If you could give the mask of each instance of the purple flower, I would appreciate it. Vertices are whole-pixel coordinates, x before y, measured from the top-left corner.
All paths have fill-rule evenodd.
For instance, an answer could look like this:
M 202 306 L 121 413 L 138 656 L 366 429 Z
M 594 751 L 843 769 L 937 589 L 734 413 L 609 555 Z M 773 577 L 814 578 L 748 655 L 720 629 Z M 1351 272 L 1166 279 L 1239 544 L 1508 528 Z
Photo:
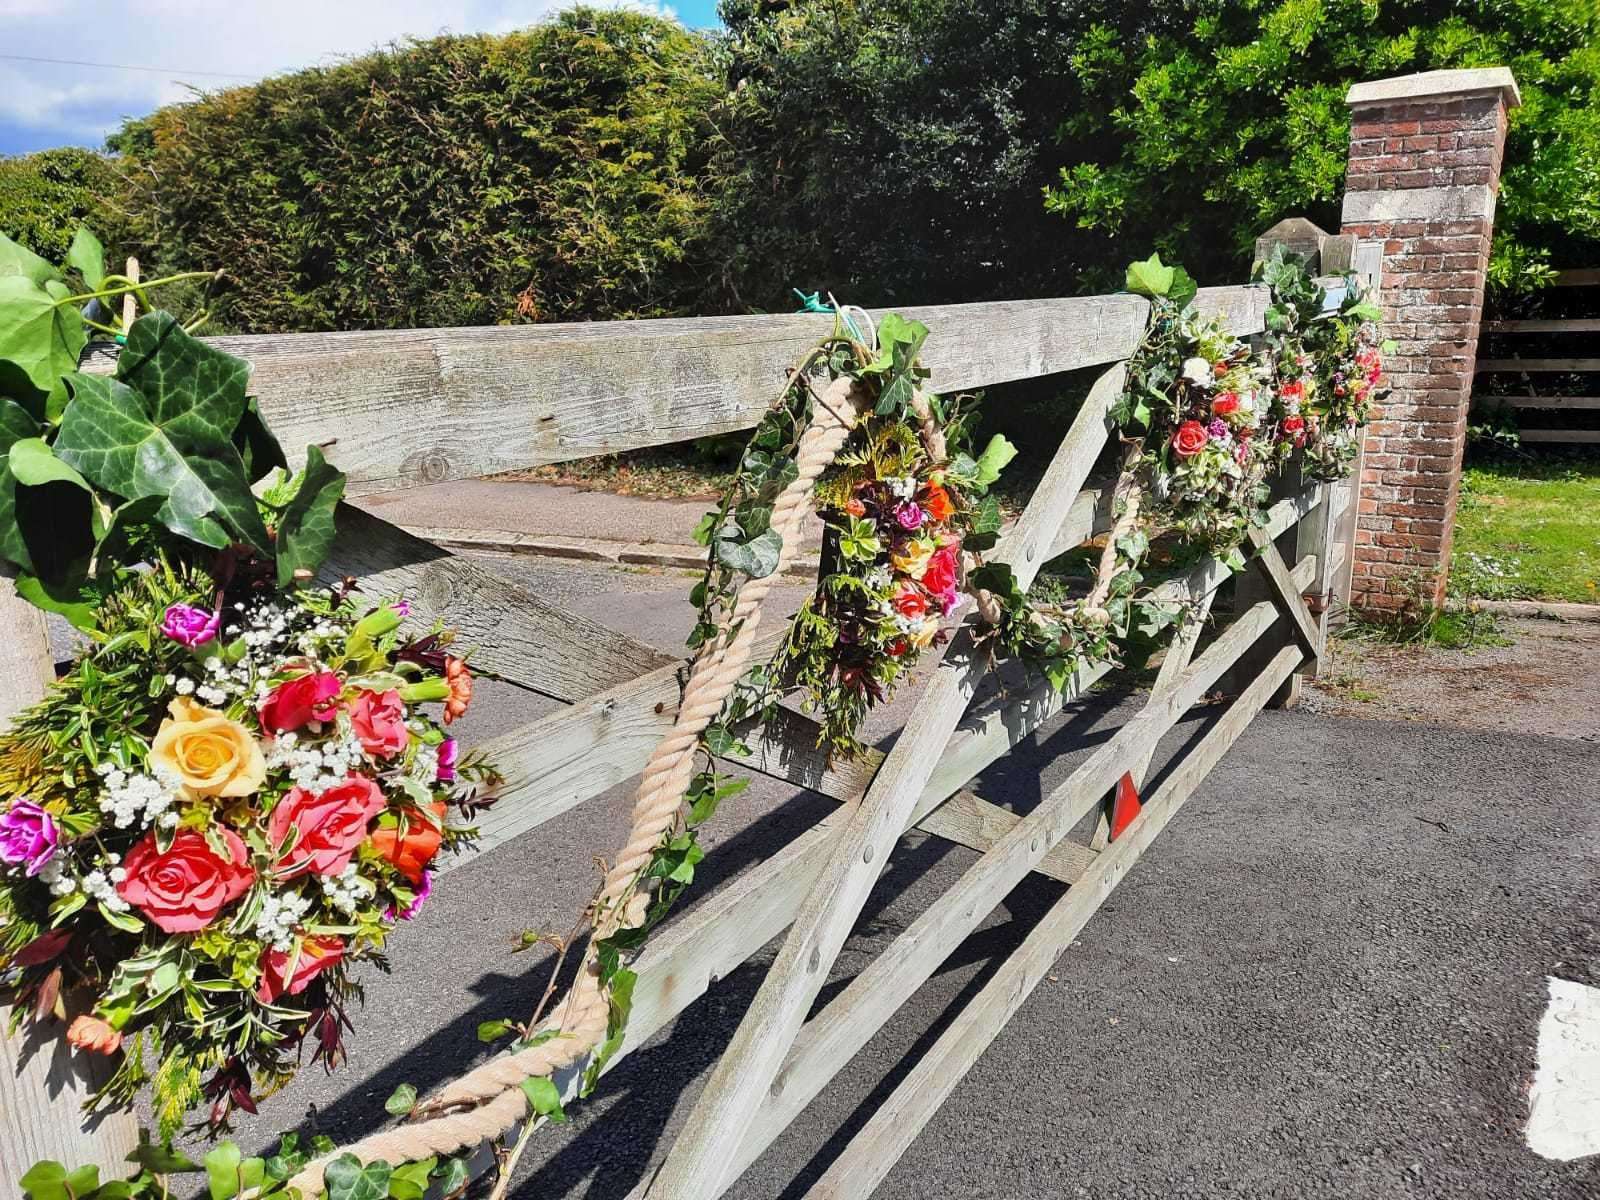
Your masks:
M 456 768 L 459 757 L 459 744 L 456 738 L 445 738 L 438 747 L 436 780 L 440 782 L 450 782 L 456 780 Z
M 411 614 L 412 609 L 408 600 L 400 599 L 391 605 L 392 609 L 402 618 L 408 618 Z
M 17 800 L 8 810 L 0 814 L 0 862 L 13 866 L 22 864 L 28 877 L 36 876 L 55 854 L 60 836 L 52 817 L 40 806 L 28 800 Z
M 914 501 L 906 501 L 897 506 L 895 513 L 896 519 L 901 528 L 910 531 L 918 530 L 924 522 L 924 514 L 922 508 Z
M 1207 432 L 1212 439 L 1220 441 L 1228 439 L 1229 431 L 1225 422 L 1219 418 L 1213 418 L 1207 425 Z
M 432 875 L 431 871 L 423 870 L 421 881 L 416 887 L 414 898 L 410 904 L 398 914 L 400 920 L 412 920 L 432 893 Z M 393 919 L 395 910 L 391 908 L 386 914 L 389 919 Z
M 188 647 L 197 647 L 211 641 L 216 635 L 220 626 L 221 611 L 211 611 L 179 602 L 168 607 L 164 615 L 162 631 L 165 636 Z

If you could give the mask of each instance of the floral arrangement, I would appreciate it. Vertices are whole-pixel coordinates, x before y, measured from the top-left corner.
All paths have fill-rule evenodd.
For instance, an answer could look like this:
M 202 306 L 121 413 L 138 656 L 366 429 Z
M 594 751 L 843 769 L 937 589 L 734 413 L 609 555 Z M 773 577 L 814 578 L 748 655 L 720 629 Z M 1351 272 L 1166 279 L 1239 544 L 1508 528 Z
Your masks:
M 58 1021 L 74 1048 L 114 1060 L 90 1107 L 127 1105 L 148 1085 L 163 1136 L 205 1099 L 214 1129 L 292 1076 L 303 1043 L 330 1069 L 341 1060 L 348 1003 L 361 994 L 350 968 L 381 958 L 388 933 L 426 902 L 435 856 L 472 835 L 462 819 L 488 802 L 496 774 L 447 733 L 471 701 L 472 675 L 442 625 L 407 630 L 408 605 L 363 597 L 351 579 L 326 589 L 310 582 L 330 543 L 343 477 L 313 448 L 294 477 L 245 390 L 248 365 L 198 341 L 171 315 L 153 311 L 116 333 L 126 344 L 114 376 L 80 374 L 61 329 L 86 316 L 66 303 L 51 326 L 4 327 L 12 312 L 0 305 L 6 347 L 41 337 L 43 362 L 58 351 L 65 374 L 0 372 L 13 388 L 0 402 L 8 453 L 0 461 L 0 555 L 13 563 L 22 595 L 71 619 L 87 643 L 65 676 L 0 736 L 0 972 L 17 1020 Z M 105 278 L 79 242 L 69 268 L 103 295 Z M 0 263 L 29 261 L 15 244 L 0 244 Z M 74 297 L 58 273 L 40 293 Z
M 754 680 L 757 695 L 743 704 L 739 713 L 769 712 L 783 694 L 798 690 L 804 710 L 818 715 L 822 742 L 833 753 L 851 757 L 862 749 L 854 736 L 869 707 L 887 700 L 923 650 L 943 640 L 942 628 L 965 604 L 966 563 L 993 544 L 1001 524 L 998 503 L 987 492 L 1016 450 L 997 435 L 976 458 L 967 449 L 976 412 L 969 396 L 941 397 L 920 390 L 926 372 L 916 361 L 929 330 L 924 325 L 890 314 L 876 331 L 876 348 L 868 348 L 844 319 L 825 348 L 828 373 L 858 380 L 868 399 L 846 445 L 813 489 L 815 504 L 825 526 L 825 569 L 778 650 Z M 759 565 L 747 549 L 766 532 L 757 526 L 775 494 L 793 478 L 793 441 L 808 418 L 813 386 L 799 371 L 794 382 L 763 420 L 719 511 L 708 515 L 697 536 L 714 547 L 705 578 L 693 596 L 702 614 L 692 645 L 716 627 L 718 604 L 738 570 Z

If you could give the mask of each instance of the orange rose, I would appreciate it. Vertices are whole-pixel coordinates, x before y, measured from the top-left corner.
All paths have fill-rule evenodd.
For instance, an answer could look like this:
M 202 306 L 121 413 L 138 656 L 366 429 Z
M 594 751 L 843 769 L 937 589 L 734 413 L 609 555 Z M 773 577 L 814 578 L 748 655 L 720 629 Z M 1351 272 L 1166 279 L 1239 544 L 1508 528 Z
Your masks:
M 444 723 L 448 725 L 467 711 L 472 695 L 473 680 L 465 662 L 459 658 L 447 657 L 445 666 L 446 670 L 446 680 L 449 687 L 449 696 L 446 701 L 443 717 Z
M 420 884 L 424 870 L 437 854 L 442 840 L 441 826 L 447 807 L 442 800 L 430 806 L 440 824 L 412 815 L 405 820 L 406 828 L 403 837 L 399 826 L 381 827 L 371 835 L 371 844 L 382 857 L 389 861 L 414 884 Z
M 88 1014 L 83 1014 L 76 1017 L 68 1028 L 66 1036 L 69 1043 L 75 1048 L 105 1055 L 114 1054 L 120 1047 L 122 1039 L 120 1033 L 104 1020 Z
M 942 522 L 947 520 L 954 514 L 955 509 L 947 490 L 939 484 L 930 482 L 924 490 L 921 503 L 924 510 L 934 521 Z

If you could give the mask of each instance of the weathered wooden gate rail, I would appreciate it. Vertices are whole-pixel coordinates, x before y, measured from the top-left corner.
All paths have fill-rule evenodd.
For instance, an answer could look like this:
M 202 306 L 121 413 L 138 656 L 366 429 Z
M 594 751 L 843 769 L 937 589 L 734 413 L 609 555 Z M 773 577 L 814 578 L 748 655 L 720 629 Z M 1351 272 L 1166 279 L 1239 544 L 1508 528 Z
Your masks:
M 1037 872 L 1072 886 L 815 1188 L 813 1194 L 863 1196 L 888 1168 L 1149 841 L 1284 682 L 1321 654 L 1323 632 L 1301 593 L 1324 598 L 1339 561 L 1333 535 L 1349 489 L 1323 486 L 1284 496 L 1259 534 L 1258 590 L 1243 597 L 1230 625 L 1199 654 L 1200 622 L 1177 639 L 1145 708 L 1027 816 L 996 806 L 969 789 L 976 776 L 1107 672 L 1083 669 L 1060 695 L 1040 683 L 998 687 L 963 631 L 931 673 L 915 714 L 890 753 L 832 765 L 815 748 L 816 724 L 795 712 L 757 736 L 744 766 L 836 799 L 842 808 L 674 919 L 641 956 L 628 1038 L 608 1070 L 726 975 L 791 926 L 783 951 L 658 1178 L 640 1185 L 652 1197 L 704 1200 L 735 1179 L 1027 874 Z M 831 327 L 827 317 L 787 316 L 483 329 L 215 338 L 255 365 L 252 389 L 286 446 L 320 443 L 361 495 L 750 427 L 782 388 L 789 365 Z M 636 774 L 676 714 L 682 661 L 565 610 L 347 504 L 326 575 L 358 574 L 373 593 L 405 593 L 421 618 L 442 617 L 478 646 L 477 661 L 520 686 L 568 704 L 486 746 L 508 774 L 503 800 L 483 818 L 477 854 L 496 847 Z M 933 329 L 925 357 L 940 391 L 1105 366 L 1022 517 L 995 551 L 1026 586 L 1045 562 L 1109 527 L 1108 496 L 1085 485 L 1113 430 L 1108 415 L 1149 314 L 1144 299 L 1122 296 L 909 309 Z M 813 1020 L 804 1017 L 896 840 L 913 827 L 981 852 L 971 870 Z M 1159 739 L 1244 660 L 1249 670 L 1230 709 L 1167 775 L 1138 822 L 1110 843 L 1104 819 L 1087 842 L 1068 837 L 1126 771 L 1142 779 Z M 1264 287 L 1203 288 L 1198 301 L 1242 337 L 1263 330 Z M 1160 586 L 1160 595 L 1207 612 L 1230 569 L 1211 559 Z M 569 1095 L 579 1086 L 576 1068 L 557 1079 Z

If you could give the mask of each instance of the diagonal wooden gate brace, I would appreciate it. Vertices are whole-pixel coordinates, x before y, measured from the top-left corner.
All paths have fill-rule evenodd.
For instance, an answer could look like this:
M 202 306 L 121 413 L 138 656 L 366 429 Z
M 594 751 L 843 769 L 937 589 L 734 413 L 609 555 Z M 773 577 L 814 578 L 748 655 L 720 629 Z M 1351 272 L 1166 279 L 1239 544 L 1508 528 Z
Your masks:
M 674 1145 L 649 1194 L 656 1197 L 700 1200 L 717 1194 L 831 968 L 972 697 L 984 667 L 968 632 L 957 635 L 863 801 L 852 811 L 830 847 L 830 856 L 811 888 L 773 966 L 700 1097 L 688 1129 Z M 1121 363 L 1099 376 L 1018 523 L 995 557 L 1009 564 L 1024 589 L 1031 584 L 1110 433 L 1109 406 L 1121 390 L 1126 368 Z

